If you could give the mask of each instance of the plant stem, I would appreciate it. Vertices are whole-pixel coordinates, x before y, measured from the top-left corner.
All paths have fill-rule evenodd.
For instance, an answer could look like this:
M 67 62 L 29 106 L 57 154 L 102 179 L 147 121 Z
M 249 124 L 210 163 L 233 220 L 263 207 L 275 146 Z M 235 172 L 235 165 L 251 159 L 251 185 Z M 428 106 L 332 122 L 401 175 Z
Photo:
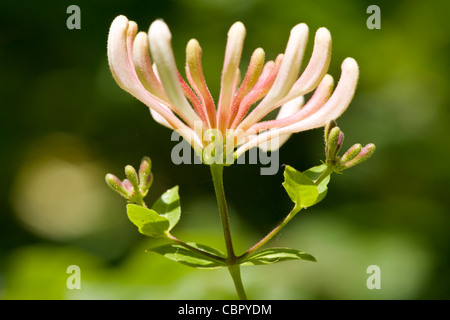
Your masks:
M 224 237 L 226 246 L 227 256 L 225 261 L 228 266 L 228 269 L 232 278 L 238 295 L 240 299 L 247 299 L 244 288 L 242 282 L 240 272 L 240 267 L 237 263 L 237 258 L 234 252 L 232 241 L 230 225 L 227 205 L 225 195 L 223 181 L 223 165 L 212 164 L 210 167 L 212 177 L 221 220 Z
M 230 226 L 229 221 L 228 210 L 224 191 L 223 180 L 223 165 L 214 165 L 214 164 L 210 166 L 215 192 L 216 197 L 218 204 L 219 212 L 222 224 L 222 227 L 224 235 L 227 253 L 227 261 L 230 265 L 234 263 L 236 258 L 233 247 Z
M 327 167 L 326 169 L 319 177 L 315 182 L 315 185 L 318 186 L 325 178 L 333 173 L 336 166 L 337 165 L 335 165 L 331 163 L 327 163 Z
M 143 197 L 135 197 L 137 198 L 133 199 L 136 204 L 145 208 L 147 208 L 147 206 L 143 199 Z
M 294 217 L 301 209 L 296 206 L 295 206 L 291 211 L 284 219 L 280 224 L 279 224 L 263 238 L 257 243 L 243 254 L 242 255 L 238 257 L 238 261 L 242 260 L 244 258 L 261 247 L 269 241 Z
M 280 224 L 279 224 L 263 238 L 257 243 L 243 254 L 237 258 L 238 262 L 239 262 L 253 252 L 257 250 L 273 238 L 281 229 L 285 227 L 288 222 L 303 208 L 295 206 L 291 211 L 284 219 Z M 334 172 L 335 167 L 336 166 L 330 163 L 327 163 L 327 168 L 319 177 L 315 182 L 316 187 L 328 176 Z
M 228 269 L 235 285 L 236 290 L 239 298 L 241 300 L 247 300 L 247 298 L 243 284 L 241 279 L 240 266 L 241 265 L 236 264 L 228 266 Z

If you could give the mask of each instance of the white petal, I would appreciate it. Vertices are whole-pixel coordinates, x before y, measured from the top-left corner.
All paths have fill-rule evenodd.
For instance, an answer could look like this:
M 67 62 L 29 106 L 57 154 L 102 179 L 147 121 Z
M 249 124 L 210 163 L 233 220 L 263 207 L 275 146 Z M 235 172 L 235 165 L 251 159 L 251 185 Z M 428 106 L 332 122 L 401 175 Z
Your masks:
M 150 107 L 149 111 L 150 110 L 151 115 L 155 122 L 156 122 L 170 129 L 174 130 L 174 128 L 158 113 L 152 109 Z
M 301 64 L 307 41 L 308 33 L 308 29 L 307 25 L 302 23 L 294 27 L 291 32 L 280 69 L 273 85 L 263 100 L 258 105 L 243 121 L 239 127 L 245 131 L 252 125 L 261 119 L 276 107 L 278 101 L 286 96 L 292 87 L 296 80 L 300 70 Z
M 277 115 L 276 119 L 283 119 L 288 117 L 294 114 L 298 111 L 300 110 L 304 103 L 304 98 L 305 97 L 301 96 L 284 104 L 280 109 Z
M 151 53 L 158 70 L 159 76 L 165 91 L 169 99 L 172 103 L 175 111 L 191 126 L 192 126 L 194 122 L 199 120 L 199 118 L 185 97 L 178 79 L 178 73 L 171 45 L 171 34 L 167 25 L 161 20 L 156 20 L 151 25 L 149 29 L 148 35 Z
M 281 119 L 286 118 L 298 112 L 304 103 L 304 97 L 300 96 L 290 101 L 282 106 L 279 111 L 276 119 Z M 272 138 L 266 142 L 262 142 L 258 144 L 258 148 L 266 152 L 270 151 L 274 151 L 280 148 L 290 137 L 293 133 L 288 133 Z M 274 129 L 269 129 L 272 130 Z
M 283 100 L 279 102 L 281 104 L 294 98 L 308 93 L 315 89 L 327 72 L 330 63 L 331 55 L 331 36 L 329 32 L 326 28 L 319 28 L 316 33 L 313 52 L 310 61 L 298 80 L 295 83 L 287 96 Z
M 227 43 L 226 45 L 224 63 L 222 72 L 220 96 L 219 97 L 217 117 L 218 125 L 219 129 L 224 130 L 228 123 L 228 119 L 235 88 L 237 85 L 235 81 L 239 66 L 246 31 L 244 25 L 240 22 L 236 22 L 231 27 L 228 33 Z

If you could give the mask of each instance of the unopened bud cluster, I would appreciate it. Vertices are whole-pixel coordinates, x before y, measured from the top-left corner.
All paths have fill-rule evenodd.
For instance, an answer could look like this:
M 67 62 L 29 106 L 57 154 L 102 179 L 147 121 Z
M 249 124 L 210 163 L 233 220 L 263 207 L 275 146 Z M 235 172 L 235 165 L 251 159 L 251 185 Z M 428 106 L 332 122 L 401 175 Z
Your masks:
M 130 164 L 125 167 L 125 172 L 126 178 L 122 181 L 114 175 L 109 173 L 106 175 L 105 179 L 107 183 L 111 188 L 129 201 L 135 203 L 141 203 L 143 198 L 147 195 L 149 189 L 153 181 L 153 176 L 151 172 L 151 161 L 149 157 L 144 157 L 142 158 L 138 173 Z
M 339 152 L 342 146 L 344 135 L 334 120 L 329 122 L 325 128 L 325 144 L 326 164 L 334 167 L 337 173 L 363 162 L 372 156 L 375 150 L 375 145 L 371 143 L 363 147 L 361 144 L 355 144 L 346 151 L 342 157 L 339 156 Z

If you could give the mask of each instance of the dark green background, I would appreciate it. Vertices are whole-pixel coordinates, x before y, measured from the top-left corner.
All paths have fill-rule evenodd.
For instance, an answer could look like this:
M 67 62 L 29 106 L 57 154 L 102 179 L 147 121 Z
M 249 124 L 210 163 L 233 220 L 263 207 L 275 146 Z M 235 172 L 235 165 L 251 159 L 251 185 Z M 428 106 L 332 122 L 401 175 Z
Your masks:
M 155 180 L 148 199 L 150 204 L 165 190 L 175 185 L 180 185 L 182 220 L 173 232 L 178 238 L 224 247 L 208 166 L 200 165 L 174 165 L 169 155 L 175 142 L 170 141 L 171 132 L 153 121 L 146 107 L 116 85 L 107 66 L 106 41 L 109 27 L 115 16 L 122 14 L 138 23 L 140 30 L 146 31 L 153 19 L 162 18 L 167 22 L 173 35 L 173 46 L 179 69 L 183 70 L 185 45 L 190 38 L 196 37 L 202 46 L 205 77 L 217 102 L 227 29 L 234 21 L 242 21 L 248 30 L 240 68 L 245 69 L 252 51 L 258 47 L 263 47 L 269 60 L 284 51 L 290 29 L 299 22 L 306 22 L 310 29 L 310 41 L 305 58 L 310 56 L 314 31 L 323 25 L 329 29 L 334 39 L 330 73 L 338 80 L 341 62 L 348 56 L 355 58 L 360 67 L 360 80 L 354 100 L 338 122 L 346 136 L 344 147 L 372 142 L 378 147 L 375 156 L 366 163 L 331 179 L 327 199 L 299 215 L 270 244 L 274 246 L 290 246 L 313 254 L 319 262 L 286 262 L 276 265 L 243 268 L 243 280 L 251 299 L 450 299 L 449 170 L 450 33 L 448 1 L 312 1 L 290 0 L 93 1 L 3 1 L 0 5 L 0 160 L 0 299 L 218 299 L 235 297 L 233 285 L 225 270 L 194 270 L 143 251 L 155 242 L 140 235 L 126 217 L 125 203 L 106 187 L 103 178 L 110 171 L 122 178 L 125 164 L 138 165 L 143 155 L 152 157 Z M 274 176 L 260 176 L 260 165 L 235 165 L 225 169 L 225 185 L 231 212 L 232 230 L 238 252 L 245 250 L 273 227 L 292 207 L 282 187 L 282 169 Z M 288 164 L 300 170 L 319 164 L 323 157 L 322 130 L 315 130 L 293 135 L 280 151 L 280 165 Z M 81 30 L 68 30 L 66 9 L 71 3 L 81 7 Z M 368 30 L 366 7 L 375 3 L 381 8 L 381 30 Z M 81 269 L 81 290 L 69 290 L 66 286 L 68 265 L 78 265 Z M 368 290 L 366 268 L 377 264 L 381 270 L 381 290 Z

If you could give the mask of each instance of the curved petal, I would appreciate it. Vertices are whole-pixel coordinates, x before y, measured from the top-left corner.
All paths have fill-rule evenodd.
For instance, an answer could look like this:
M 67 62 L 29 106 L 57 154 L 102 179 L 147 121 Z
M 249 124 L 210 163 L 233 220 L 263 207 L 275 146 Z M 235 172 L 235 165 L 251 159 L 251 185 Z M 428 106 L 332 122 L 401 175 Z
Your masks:
M 223 133 L 228 123 L 228 116 L 230 111 L 234 90 L 236 73 L 239 66 L 246 31 L 244 25 L 240 22 L 235 22 L 229 30 L 225 53 L 224 63 L 222 72 L 221 87 L 217 111 L 217 126 Z
M 153 109 L 149 108 L 151 116 L 152 116 L 153 120 L 161 125 L 173 130 L 175 130 L 162 116 L 155 111 Z
M 134 40 L 133 47 L 133 59 L 136 72 L 142 84 L 148 91 L 154 95 L 167 103 L 170 103 L 164 90 L 161 83 L 154 73 L 152 65 L 149 54 L 148 39 L 146 32 L 139 32 L 136 36 Z
M 331 58 L 331 36 L 329 32 L 326 28 L 319 28 L 316 33 L 313 51 L 310 61 L 298 80 L 295 82 L 287 96 L 277 103 L 277 105 L 281 105 L 292 99 L 310 92 L 317 87 L 328 70 Z
M 296 123 L 277 129 L 267 131 L 250 140 L 236 150 L 235 157 L 238 157 L 251 148 L 257 146 L 260 142 L 267 141 L 276 136 L 280 136 L 289 133 L 293 133 L 312 129 L 324 126 L 328 122 L 337 118 L 344 112 L 352 100 L 356 87 L 359 74 L 359 69 L 355 60 L 351 58 L 346 58 L 342 64 L 342 71 L 340 79 L 335 90 L 330 98 L 323 107 L 308 117 Z
M 242 122 L 238 127 L 245 131 L 252 125 L 261 119 L 271 111 L 273 110 L 277 102 L 286 96 L 291 89 L 297 78 L 300 68 L 307 41 L 308 33 L 308 29 L 307 25 L 302 23 L 295 26 L 291 31 L 283 59 L 281 63 L 280 69 L 274 83 L 265 97 L 259 104 Z
M 263 49 L 259 48 L 253 52 L 251 57 L 249 65 L 247 71 L 238 91 L 234 97 L 231 107 L 228 123 L 229 128 L 232 124 L 235 117 L 238 113 L 240 105 L 245 96 L 249 93 L 251 89 L 255 86 L 259 79 L 264 67 L 265 54 Z
M 194 90 L 199 98 L 202 104 L 203 112 L 207 116 L 208 124 L 210 128 L 216 126 L 216 114 L 215 105 L 213 99 L 209 90 L 206 83 L 203 72 L 201 58 L 202 54 L 202 50 L 197 40 L 192 38 L 188 43 L 186 49 L 186 72 L 187 78 L 191 86 Z
M 266 95 L 272 86 L 280 69 L 280 66 L 284 56 L 283 54 L 279 54 L 274 63 L 273 61 L 269 61 L 266 63 L 258 80 L 251 91 L 244 97 L 239 106 L 238 111 L 230 128 L 234 129 L 238 127 L 242 120 L 247 114 L 252 104 L 261 99 Z
M 107 51 L 108 61 L 113 77 L 121 88 L 128 92 L 136 86 L 136 80 L 132 76 L 130 61 L 129 59 L 127 45 L 127 35 L 129 23 L 128 19 L 124 16 L 118 16 L 112 22 L 108 36 Z
M 301 96 L 294 99 L 283 105 L 280 109 L 276 119 L 279 120 L 288 118 L 297 113 L 300 109 L 304 103 L 304 98 L 305 97 Z M 283 135 L 277 136 L 265 142 L 258 143 L 258 148 L 266 152 L 278 150 L 290 137 L 293 133 L 288 133 Z
M 133 21 L 129 21 L 125 16 L 118 16 L 112 23 L 108 37 L 108 44 L 107 48 L 109 65 L 113 76 L 117 83 L 120 87 L 134 96 L 149 107 L 154 109 L 168 121 L 175 125 L 178 119 L 171 113 L 167 107 L 159 103 L 151 93 L 144 88 L 137 75 L 132 57 L 132 53 L 133 41 L 136 35 L 137 30 L 137 26 Z
M 327 75 L 323 78 L 321 83 L 305 106 L 296 112 L 289 115 L 289 117 L 278 117 L 274 120 L 271 120 L 258 123 L 254 125 L 248 130 L 248 134 L 252 134 L 260 131 L 264 129 L 267 129 L 279 127 L 284 127 L 298 122 L 306 118 L 321 108 L 329 99 L 333 89 L 334 81 L 331 75 Z M 286 103 L 285 105 L 290 103 L 291 101 L 295 101 L 300 98 L 298 97 Z M 280 112 L 281 112 L 284 105 L 280 108 Z M 301 99 L 304 96 L 300 96 Z
M 161 82 L 168 97 L 172 103 L 175 112 L 178 114 L 192 127 L 195 121 L 199 121 L 199 118 L 188 102 L 184 94 L 178 78 L 178 73 L 171 45 L 171 34 L 167 25 L 161 20 L 156 20 L 151 25 L 148 32 L 149 43 L 151 52 L 158 71 Z
M 173 114 L 169 108 L 157 101 L 153 95 L 144 88 L 137 75 L 133 62 L 132 53 L 133 41 L 137 32 L 137 25 L 133 21 L 129 21 L 125 16 L 118 16 L 112 23 L 109 31 L 107 49 L 109 65 L 113 76 L 117 83 L 120 87 L 134 96 L 139 100 L 161 116 L 173 128 L 180 128 L 184 129 L 185 136 L 184 137 L 194 145 L 198 144 L 199 139 L 195 137 L 195 132 L 189 128 L 179 119 Z

